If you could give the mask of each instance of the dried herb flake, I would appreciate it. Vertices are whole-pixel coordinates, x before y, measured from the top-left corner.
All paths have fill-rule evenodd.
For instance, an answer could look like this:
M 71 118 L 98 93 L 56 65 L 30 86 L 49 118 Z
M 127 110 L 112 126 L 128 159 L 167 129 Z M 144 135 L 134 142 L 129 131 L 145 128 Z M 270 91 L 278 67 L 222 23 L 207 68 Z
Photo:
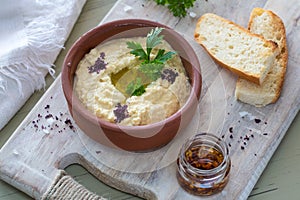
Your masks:
M 119 123 L 126 118 L 130 116 L 129 115 L 127 108 L 128 108 L 128 104 L 127 106 L 126 104 L 122 106 L 120 103 L 118 103 L 113 111 L 114 114 L 116 118 L 115 121 L 115 123 Z
M 95 71 L 98 75 L 100 72 L 100 71 L 106 69 L 106 67 L 107 63 L 104 61 L 105 57 L 105 53 L 103 52 L 101 52 L 100 55 L 95 62 L 95 64 L 89 67 L 88 68 L 89 73 L 94 73 Z
M 174 83 L 176 78 L 178 75 L 178 73 L 173 71 L 174 70 L 168 69 L 164 69 L 161 75 L 161 78 L 164 80 L 166 80 L 172 84 Z

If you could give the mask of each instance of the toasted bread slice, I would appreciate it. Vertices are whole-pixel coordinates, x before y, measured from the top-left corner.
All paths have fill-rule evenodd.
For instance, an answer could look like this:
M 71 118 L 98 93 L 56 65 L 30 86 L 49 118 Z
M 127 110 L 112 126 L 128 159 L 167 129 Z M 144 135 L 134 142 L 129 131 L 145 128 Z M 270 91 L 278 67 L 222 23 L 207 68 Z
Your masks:
M 236 88 L 235 93 L 236 98 L 243 102 L 259 107 L 267 105 L 276 102 L 280 95 L 285 75 L 288 58 L 288 52 L 286 40 L 286 36 L 284 24 L 280 18 L 275 14 L 271 11 L 259 8 L 255 8 L 252 12 L 250 18 L 248 26 L 249 30 L 253 33 L 262 35 L 265 39 L 275 41 L 278 45 L 280 50 L 280 54 L 276 57 L 275 61 L 272 66 L 264 81 L 260 86 L 253 83 L 242 78 L 239 78 L 236 84 Z
M 263 82 L 270 68 L 274 61 L 276 56 L 279 52 L 276 43 L 266 40 L 262 36 L 252 33 L 248 30 L 230 21 L 212 13 L 208 13 L 201 16 L 197 22 L 194 34 L 195 40 L 204 47 L 204 48 L 218 64 L 230 70 L 240 76 L 255 83 L 260 84 Z

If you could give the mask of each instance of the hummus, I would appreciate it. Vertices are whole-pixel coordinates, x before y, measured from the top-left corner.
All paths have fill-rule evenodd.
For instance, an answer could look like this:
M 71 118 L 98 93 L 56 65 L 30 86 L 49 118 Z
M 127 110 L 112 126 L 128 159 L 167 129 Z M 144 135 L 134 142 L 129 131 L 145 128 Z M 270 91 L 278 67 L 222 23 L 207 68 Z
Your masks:
M 135 80 L 138 73 L 141 60 L 130 53 L 130 49 L 127 46 L 126 42 L 133 41 L 140 43 L 145 49 L 146 38 L 140 37 L 126 38 L 112 40 L 99 45 L 90 51 L 80 62 L 77 68 L 74 87 L 76 93 L 83 104 L 89 110 L 97 116 L 110 122 L 117 123 L 121 125 L 129 125 L 134 126 L 151 124 L 162 120 L 170 116 L 180 109 L 185 103 L 189 96 L 191 88 L 188 78 L 180 58 L 177 54 L 165 63 L 161 75 L 157 80 L 147 83 L 143 94 L 139 96 L 129 96 L 124 92 L 130 80 Z M 158 49 L 163 49 L 175 52 L 167 42 L 163 40 L 162 44 L 158 45 L 152 52 L 154 56 Z

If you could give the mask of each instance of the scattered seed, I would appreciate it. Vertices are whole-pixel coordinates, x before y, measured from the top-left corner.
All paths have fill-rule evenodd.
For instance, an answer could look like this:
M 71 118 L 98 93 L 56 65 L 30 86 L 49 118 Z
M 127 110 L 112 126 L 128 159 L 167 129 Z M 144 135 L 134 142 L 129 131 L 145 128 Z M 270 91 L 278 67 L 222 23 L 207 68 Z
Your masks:
M 247 135 L 245 135 L 244 140 L 245 140 L 249 141 L 250 139 L 251 138 Z
M 49 114 L 45 116 L 45 119 L 53 118 L 53 115 L 51 114 Z
M 256 118 L 254 119 L 256 123 L 260 123 L 261 121 L 262 120 Z
M 64 123 L 68 125 L 71 125 L 72 124 L 71 120 L 67 118 Z

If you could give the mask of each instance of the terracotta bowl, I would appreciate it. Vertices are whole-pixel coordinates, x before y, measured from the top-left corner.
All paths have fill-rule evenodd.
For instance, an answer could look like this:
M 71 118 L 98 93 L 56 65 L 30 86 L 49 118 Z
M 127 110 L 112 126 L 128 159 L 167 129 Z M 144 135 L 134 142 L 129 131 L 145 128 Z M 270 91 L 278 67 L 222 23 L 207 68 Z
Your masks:
M 83 132 L 91 138 L 103 145 L 129 151 L 147 151 L 156 149 L 169 143 L 180 130 L 187 126 L 195 113 L 200 95 L 202 83 L 199 61 L 193 49 L 185 39 L 179 34 L 170 28 L 157 22 L 137 19 L 125 19 L 106 23 L 91 30 L 86 33 L 76 41 L 69 51 L 64 60 L 61 78 L 63 91 L 71 114 L 76 123 Z M 188 75 L 192 89 L 190 96 L 185 105 L 170 117 L 162 121 L 148 125 L 138 126 L 121 126 L 117 124 L 106 121 L 95 116 L 83 106 L 73 90 L 74 77 L 77 66 L 81 59 L 92 49 L 101 43 L 115 38 L 141 36 L 145 37 L 150 30 L 155 27 L 164 27 L 164 31 L 160 34 L 164 35 L 164 39 L 172 46 L 174 50 L 178 52 L 181 58 Z

